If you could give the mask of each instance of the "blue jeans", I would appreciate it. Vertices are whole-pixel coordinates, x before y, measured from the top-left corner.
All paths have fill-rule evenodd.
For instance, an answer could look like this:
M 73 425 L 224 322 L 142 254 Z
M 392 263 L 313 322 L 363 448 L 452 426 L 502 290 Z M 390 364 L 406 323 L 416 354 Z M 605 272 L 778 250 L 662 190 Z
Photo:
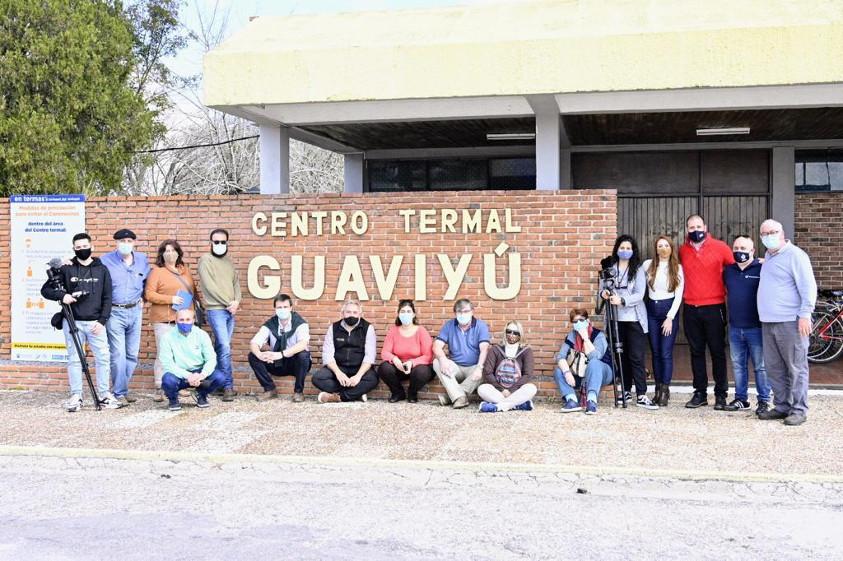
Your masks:
M 99 335 L 91 334 L 91 328 L 98 322 L 94 321 L 81 321 L 77 320 L 78 336 L 84 352 L 86 341 L 94 356 L 96 375 L 96 390 L 101 400 L 109 391 L 110 373 L 110 355 L 105 326 Z M 83 376 L 81 362 L 70 334 L 67 320 L 63 324 L 63 331 L 66 341 L 68 356 L 68 373 L 71 393 L 81 395 L 83 391 Z
M 171 373 L 167 372 L 162 376 L 162 389 L 170 402 L 178 401 L 178 391 L 191 387 L 187 380 L 179 377 Z M 218 369 L 204 379 L 196 389 L 197 394 L 204 397 L 224 386 L 225 380 L 224 374 Z
M 662 335 L 662 325 L 674 302 L 674 298 L 656 301 L 648 300 L 646 305 L 648 318 L 648 335 L 651 348 L 654 381 L 658 384 L 670 384 L 673 372 L 673 351 L 678 332 L 678 320 L 674 316 L 672 332 L 669 336 Z
M 737 328 L 729 326 L 730 351 L 734 374 L 735 384 L 735 398 L 744 401 L 748 401 L 748 359 L 751 358 L 755 375 L 756 387 L 759 401 L 769 402 L 771 390 L 764 362 L 762 328 Z
M 586 372 L 584 380 L 588 395 L 588 399 L 595 402 L 602 386 L 612 384 L 614 377 L 612 369 L 609 365 L 601 360 L 589 360 L 586 368 Z M 568 384 L 561 369 L 557 366 L 554 371 L 554 378 L 561 394 L 566 400 L 571 399 L 578 400 L 575 388 Z
M 142 303 L 132 308 L 126 308 L 112 307 L 111 314 L 106 325 L 110 352 L 112 389 L 115 396 L 125 396 L 128 391 L 128 385 L 138 363 L 138 354 L 140 345 L 142 325 Z
M 217 357 L 218 364 L 218 368 L 223 374 L 225 378 L 224 389 L 233 389 L 233 382 L 231 358 L 231 342 L 235 324 L 234 317 L 231 313 L 224 309 L 212 309 L 206 311 L 206 318 L 214 334 L 214 346 Z

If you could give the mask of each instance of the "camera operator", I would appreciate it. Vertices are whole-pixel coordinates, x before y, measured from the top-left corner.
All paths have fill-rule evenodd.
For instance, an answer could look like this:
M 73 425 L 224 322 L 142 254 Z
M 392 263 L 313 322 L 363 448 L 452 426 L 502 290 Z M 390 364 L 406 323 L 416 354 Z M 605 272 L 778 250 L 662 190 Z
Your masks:
M 601 261 L 602 268 L 600 297 L 615 307 L 619 337 L 622 344 L 623 388 L 627 400 L 631 398 L 630 390 L 634 379 L 637 394 L 636 405 L 646 409 L 659 409 L 647 396 L 646 372 L 644 367 L 647 342 L 648 320 L 643 300 L 646 287 L 645 271 L 642 267 L 637 243 L 633 237 L 628 235 L 621 235 L 616 239 L 611 256 Z
M 121 407 L 120 402 L 109 392 L 110 370 L 110 357 L 106 326 L 111 311 L 112 285 L 108 270 L 98 258 L 92 257 L 91 237 L 86 233 L 78 233 L 73 238 L 74 258 L 67 264 L 62 265 L 58 271 L 60 284 L 49 280 L 42 286 L 41 293 L 44 298 L 68 304 L 76 321 L 80 341 L 83 345 L 87 342 L 94 356 L 96 368 L 97 391 L 103 407 L 113 409 Z M 66 319 L 62 325 L 68 351 L 68 372 L 71 394 L 64 407 L 69 413 L 81 410 L 83 387 L 81 358 L 76 350 Z

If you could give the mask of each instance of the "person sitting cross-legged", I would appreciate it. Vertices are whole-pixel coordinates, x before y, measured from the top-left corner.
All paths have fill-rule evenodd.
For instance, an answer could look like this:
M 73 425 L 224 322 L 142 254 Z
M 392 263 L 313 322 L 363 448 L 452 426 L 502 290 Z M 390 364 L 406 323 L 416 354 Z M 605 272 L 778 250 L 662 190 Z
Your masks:
M 210 407 L 206 395 L 225 386 L 226 380 L 225 375 L 217 367 L 217 359 L 209 334 L 194 325 L 195 316 L 192 307 L 178 311 L 176 318 L 176 329 L 172 329 L 162 338 L 160 357 L 164 371 L 162 379 L 162 389 L 169 401 L 169 409 L 174 412 L 181 409 L 178 397 L 180 389 L 195 388 L 194 397 L 197 406 L 201 408 Z
M 558 363 L 554 371 L 554 377 L 562 396 L 566 402 L 562 409 L 563 413 L 582 411 L 576 390 L 584 382 L 586 390 L 586 414 L 597 414 L 597 400 L 601 387 L 613 383 L 612 357 L 605 334 L 591 324 L 587 309 L 575 308 L 570 311 L 569 316 L 573 329 L 566 337 L 557 356 Z M 568 363 L 569 354 L 573 351 L 584 354 L 588 361 L 583 379 L 577 380 Z
M 503 412 L 513 410 L 529 411 L 533 409 L 532 400 L 538 390 L 533 380 L 534 359 L 532 350 L 524 341 L 522 324 L 517 321 L 510 321 L 505 326 L 503 344 L 492 346 L 485 360 L 483 371 L 483 382 L 476 391 L 483 401 L 479 408 L 479 412 Z

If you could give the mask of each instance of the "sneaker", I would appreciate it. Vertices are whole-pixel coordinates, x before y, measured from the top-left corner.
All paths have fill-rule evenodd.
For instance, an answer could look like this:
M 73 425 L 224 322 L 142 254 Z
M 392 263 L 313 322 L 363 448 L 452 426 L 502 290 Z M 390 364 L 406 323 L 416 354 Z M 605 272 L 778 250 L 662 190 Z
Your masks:
M 784 425 L 791 426 L 797 426 L 803 424 L 807 420 L 806 416 L 800 413 L 792 413 L 784 419 Z
M 587 401 L 586 410 L 585 409 L 585 414 L 589 415 L 593 415 L 597 413 L 597 403 L 592 401 Z
M 197 408 L 208 408 L 210 405 L 205 394 L 201 394 L 197 392 L 193 395 Z
M 651 401 L 651 399 L 645 394 L 641 395 L 638 395 L 636 401 L 636 406 L 650 410 L 658 410 L 659 406 Z
M 718 411 L 722 411 L 726 410 L 726 397 L 724 396 L 715 396 L 715 401 L 714 410 Z
M 365 393 L 361 395 L 360 400 L 364 403 L 366 403 L 368 399 L 367 393 L 366 395 Z
M 441 394 L 437 396 L 438 398 L 439 404 L 442 406 L 447 406 L 451 404 L 451 402 L 450 398 L 446 395 Z
M 725 406 L 724 410 L 732 412 L 737 411 L 745 410 L 750 408 L 750 402 L 743 400 L 735 399 L 731 402 Z
M 467 407 L 469 404 L 467 397 L 463 396 L 462 396 L 454 400 L 452 406 L 455 409 L 459 409 Z
M 697 408 L 708 405 L 707 395 L 705 393 L 695 392 L 692 397 L 685 405 L 686 408 Z
M 513 407 L 513 410 L 524 411 L 532 411 L 533 409 L 533 403 L 531 399 L 527 401 Z
M 83 403 L 82 396 L 79 394 L 72 394 L 68 400 L 64 402 L 63 406 L 67 412 L 76 412 L 82 409 Z
M 775 409 L 770 409 L 758 414 L 757 417 L 761 420 L 780 420 L 785 419 L 790 415 L 773 408 Z
M 317 400 L 320 403 L 337 403 L 341 401 L 340 394 L 324 392 L 325 391 L 318 393 Z
M 758 401 L 756 409 L 754 414 L 759 415 L 769 410 L 769 403 L 765 401 Z
M 164 401 L 165 397 L 163 390 L 160 388 L 156 388 L 155 392 L 154 392 L 152 400 L 155 402 L 159 403 Z
M 122 408 L 123 407 L 128 406 L 130 403 L 127 397 L 128 396 L 118 396 L 120 397 L 115 397 L 116 400 L 120 402 Z
M 583 410 L 579 404 L 576 400 L 566 400 L 565 406 L 562 406 L 561 411 L 563 413 L 577 412 Z
M 228 389 L 225 389 L 222 397 L 222 401 L 225 402 L 230 402 L 234 401 L 234 397 L 237 395 L 235 391 L 231 388 L 226 388 Z
M 478 410 L 481 413 L 490 413 L 499 412 L 496 404 L 483 401 L 480 404 Z
M 304 401 L 304 397 L 302 392 L 295 392 L 293 396 L 292 397 L 292 402 L 296 403 L 300 403 Z
M 169 401 L 169 405 L 168 407 L 169 411 L 179 411 L 181 410 L 181 406 L 180 402 L 176 399 L 177 400 L 171 400 Z
M 118 409 L 124 407 L 123 403 L 112 395 L 111 393 L 107 393 L 100 401 L 103 408 L 110 409 Z
M 127 393 L 124 397 L 128 403 L 133 403 L 137 402 L 137 398 L 133 395 L 135 394 L 129 394 Z
M 619 395 L 616 401 L 617 405 L 622 405 L 624 400 L 629 404 L 632 400 L 632 395 L 630 391 L 626 391 L 621 395 Z
M 276 389 L 271 389 L 273 390 L 266 391 L 256 396 L 257 401 L 261 402 L 277 398 L 278 394 Z

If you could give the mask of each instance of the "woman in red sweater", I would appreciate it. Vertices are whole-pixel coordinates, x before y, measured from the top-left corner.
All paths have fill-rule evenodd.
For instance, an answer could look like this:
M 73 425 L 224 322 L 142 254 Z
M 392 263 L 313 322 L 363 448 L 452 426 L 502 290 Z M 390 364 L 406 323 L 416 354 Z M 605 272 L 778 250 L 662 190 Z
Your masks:
M 391 390 L 390 404 L 406 399 L 412 403 L 416 403 L 418 391 L 434 377 L 432 366 L 432 339 L 428 331 L 418 324 L 413 300 L 400 300 L 398 308 L 398 315 L 393 326 L 389 329 L 383 344 L 381 356 L 383 361 L 378 368 L 378 375 Z M 409 378 L 410 382 L 406 394 L 401 381 Z

